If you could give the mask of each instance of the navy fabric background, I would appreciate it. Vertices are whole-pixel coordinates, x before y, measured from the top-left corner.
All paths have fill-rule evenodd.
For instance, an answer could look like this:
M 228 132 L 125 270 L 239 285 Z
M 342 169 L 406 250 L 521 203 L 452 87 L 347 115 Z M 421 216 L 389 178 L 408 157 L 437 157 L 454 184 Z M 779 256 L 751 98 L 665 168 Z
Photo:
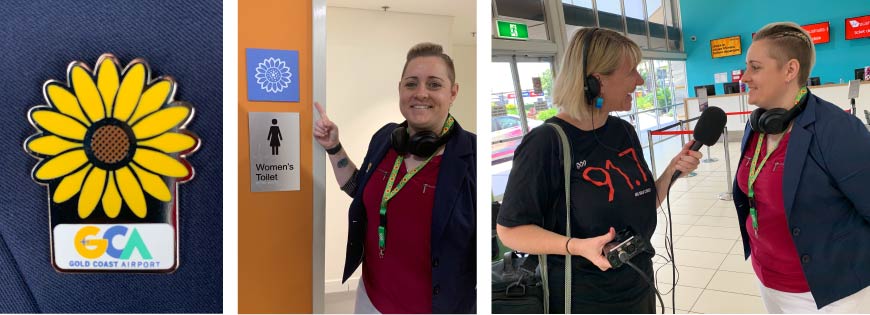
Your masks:
M 3 0 L 0 6 L 0 131 L 0 265 L 0 312 L 48 312 L 52 313 L 89 312 L 222 312 L 222 20 L 222 4 L 220 0 L 159 1 L 114 1 L 92 0 L 63 1 Z M 60 274 L 52 268 L 50 258 L 47 189 L 33 181 L 30 174 L 37 160 L 25 153 L 22 147 L 23 140 L 36 131 L 28 122 L 27 111 L 31 106 L 45 104 L 41 85 L 48 79 L 66 80 L 66 67 L 71 61 L 80 60 L 92 67 L 100 55 L 107 52 L 115 54 L 123 67 L 136 57 L 146 58 L 151 67 L 153 77 L 165 74 L 173 76 L 179 84 L 175 99 L 191 102 L 196 114 L 187 128 L 200 135 L 202 147 L 189 158 L 196 174 L 194 180 L 179 186 L 180 264 L 174 274 Z

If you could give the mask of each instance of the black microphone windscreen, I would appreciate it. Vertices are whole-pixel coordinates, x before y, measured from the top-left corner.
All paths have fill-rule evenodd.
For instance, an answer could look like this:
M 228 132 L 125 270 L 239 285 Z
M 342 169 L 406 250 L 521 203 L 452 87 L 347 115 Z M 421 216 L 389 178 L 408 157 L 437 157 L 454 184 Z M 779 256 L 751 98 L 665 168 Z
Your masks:
M 693 135 L 695 140 L 705 145 L 710 146 L 715 145 L 723 131 L 727 121 L 727 115 L 720 107 L 711 106 L 703 111 L 695 127 Z

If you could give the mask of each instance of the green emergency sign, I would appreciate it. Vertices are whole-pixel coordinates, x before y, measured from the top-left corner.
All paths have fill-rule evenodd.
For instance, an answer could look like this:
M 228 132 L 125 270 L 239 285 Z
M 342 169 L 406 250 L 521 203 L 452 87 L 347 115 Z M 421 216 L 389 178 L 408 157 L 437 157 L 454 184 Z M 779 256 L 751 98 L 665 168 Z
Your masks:
M 522 40 L 528 40 L 528 28 L 526 24 L 504 21 L 497 20 L 497 37 L 500 38 Z

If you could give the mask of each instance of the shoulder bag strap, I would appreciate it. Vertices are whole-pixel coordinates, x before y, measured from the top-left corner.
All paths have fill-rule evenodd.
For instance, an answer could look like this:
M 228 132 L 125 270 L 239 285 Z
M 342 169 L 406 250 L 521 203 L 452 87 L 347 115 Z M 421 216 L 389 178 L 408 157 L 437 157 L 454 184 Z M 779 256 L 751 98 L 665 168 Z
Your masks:
M 570 196 L 570 173 L 571 157 L 570 146 L 566 135 L 561 127 L 553 123 L 547 123 L 555 129 L 560 138 L 560 146 L 562 150 L 563 170 L 565 193 L 566 215 L 566 236 L 570 237 L 571 233 L 570 226 L 571 217 Z M 565 314 L 571 314 L 571 268 L 572 256 L 565 254 L 565 288 L 564 290 L 565 294 L 564 298 L 565 302 Z M 542 274 L 542 280 L 544 288 L 544 302 L 545 313 L 549 313 L 549 295 L 548 288 L 546 256 L 544 253 L 539 256 L 539 262 L 541 266 Z

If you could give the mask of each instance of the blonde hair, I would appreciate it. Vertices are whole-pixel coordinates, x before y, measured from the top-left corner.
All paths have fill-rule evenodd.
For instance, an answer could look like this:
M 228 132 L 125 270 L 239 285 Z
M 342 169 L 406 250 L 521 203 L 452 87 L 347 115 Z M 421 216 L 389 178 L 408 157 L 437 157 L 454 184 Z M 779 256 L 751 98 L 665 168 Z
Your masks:
M 415 58 L 433 56 L 439 57 L 446 63 L 448 78 L 451 84 L 455 83 L 455 70 L 453 61 L 447 54 L 443 53 L 443 47 L 437 44 L 428 42 L 424 42 L 415 45 L 408 51 L 405 64 L 403 68 L 402 76 L 403 78 L 409 62 Z
M 612 74 L 620 65 L 623 59 L 627 56 L 635 66 L 641 62 L 642 54 L 638 45 L 621 34 L 611 30 L 605 29 L 585 28 L 575 32 L 566 50 L 559 73 L 554 83 L 553 98 L 555 104 L 571 117 L 578 120 L 592 116 L 592 108 L 584 96 L 585 77 L 594 73 L 606 75 Z M 583 54 L 584 36 L 593 31 L 586 52 L 586 65 L 590 69 L 583 69 Z
M 778 62 L 778 66 L 781 67 L 787 62 L 792 59 L 796 59 L 800 66 L 797 81 L 800 87 L 806 85 L 811 71 L 815 62 L 815 52 L 813 43 L 810 34 L 796 23 L 790 22 L 774 22 L 766 25 L 756 32 L 753 38 L 753 42 L 757 42 L 763 40 L 767 40 L 771 42 L 769 53 L 770 57 L 774 58 Z

